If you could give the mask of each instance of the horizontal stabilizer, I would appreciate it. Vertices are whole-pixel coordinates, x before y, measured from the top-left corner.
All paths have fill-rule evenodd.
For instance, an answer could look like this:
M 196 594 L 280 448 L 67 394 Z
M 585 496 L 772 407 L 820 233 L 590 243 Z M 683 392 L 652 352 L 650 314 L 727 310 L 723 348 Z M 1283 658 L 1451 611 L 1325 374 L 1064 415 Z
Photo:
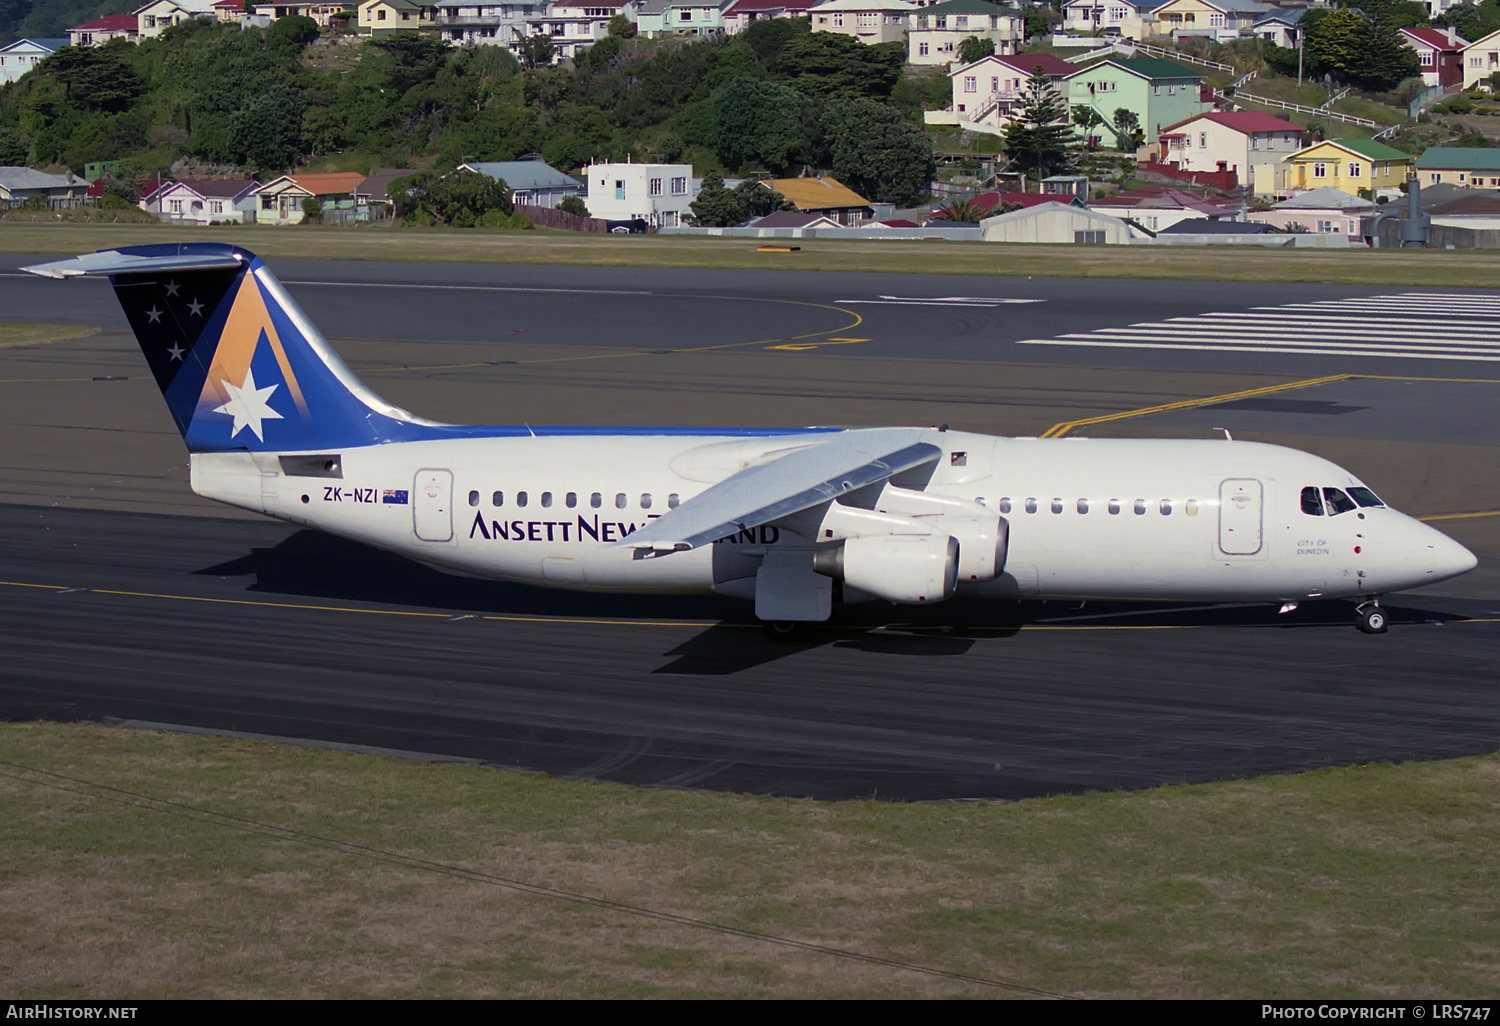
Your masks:
M 921 440 L 923 429 L 902 428 L 848 431 L 834 436 L 828 441 L 739 472 L 636 531 L 619 544 L 661 555 L 693 548 L 780 519 L 937 460 L 943 452 L 938 446 Z
M 116 250 L 105 250 L 64 260 L 26 267 L 21 269 L 40 276 L 58 279 L 89 275 L 113 275 L 178 271 L 196 271 L 238 269 L 246 264 L 239 254 L 221 253 L 184 252 L 145 255 L 123 252 Z

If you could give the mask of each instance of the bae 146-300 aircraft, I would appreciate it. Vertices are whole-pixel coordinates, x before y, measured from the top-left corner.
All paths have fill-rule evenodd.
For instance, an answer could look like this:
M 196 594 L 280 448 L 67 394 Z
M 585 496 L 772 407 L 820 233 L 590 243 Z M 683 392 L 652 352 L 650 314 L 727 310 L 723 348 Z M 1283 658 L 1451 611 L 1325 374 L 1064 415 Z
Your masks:
M 932 428 L 724 429 L 462 426 L 424 420 L 379 398 L 355 377 L 259 258 L 227 244 L 185 243 L 122 248 L 26 268 L 47 277 L 108 276 L 190 453 L 191 487 L 199 495 L 469 574 L 583 591 L 726 594 L 754 602 L 757 617 L 780 628 L 828 619 L 837 602 L 937 603 L 959 594 L 1016 598 L 1296 603 L 1317 598 L 1355 598 L 1360 629 L 1374 633 L 1387 628 L 1378 597 L 1460 575 L 1477 565 L 1469 550 L 1421 522 L 1388 507 L 1356 476 L 1326 460 L 1285 447 L 1231 440 L 1112 440 L 1005 438 Z

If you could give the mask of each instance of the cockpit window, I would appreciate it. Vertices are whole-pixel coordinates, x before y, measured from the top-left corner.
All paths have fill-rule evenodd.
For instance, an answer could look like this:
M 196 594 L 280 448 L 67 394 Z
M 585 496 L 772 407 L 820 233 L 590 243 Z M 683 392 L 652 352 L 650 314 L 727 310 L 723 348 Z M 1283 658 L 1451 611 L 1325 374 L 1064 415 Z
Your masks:
M 1382 507 L 1386 505 L 1369 489 L 1361 486 L 1355 486 L 1348 489 L 1349 495 L 1362 507 Z
M 1337 515 L 1354 510 L 1358 507 L 1355 502 L 1340 489 L 1326 486 L 1323 490 L 1324 497 L 1328 507 L 1329 515 Z
M 1323 510 L 1318 487 L 1310 486 L 1301 489 L 1301 509 L 1304 514 L 1316 516 L 1323 516 Z

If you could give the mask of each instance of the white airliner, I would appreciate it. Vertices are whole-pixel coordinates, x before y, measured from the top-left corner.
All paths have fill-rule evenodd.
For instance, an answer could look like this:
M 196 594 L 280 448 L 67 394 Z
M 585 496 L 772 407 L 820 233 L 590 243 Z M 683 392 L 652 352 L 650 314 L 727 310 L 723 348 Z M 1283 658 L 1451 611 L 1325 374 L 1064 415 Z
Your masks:
M 1358 478 L 1327 460 L 1284 447 L 1230 440 L 1115 440 L 1004 438 L 933 428 L 827 429 L 630 429 L 444 425 L 387 404 L 358 381 L 259 258 L 229 244 L 183 243 L 111 250 L 27 268 L 48 277 L 108 275 L 190 452 L 192 489 L 200 495 L 470 574 L 577 590 L 722 594 L 753 601 L 757 617 L 779 627 L 829 619 L 836 602 L 937 603 L 958 594 L 998 597 L 1296 603 L 1319 598 L 1356 598 L 1361 630 L 1386 630 L 1378 596 L 1443 580 L 1473 569 L 1476 557 L 1445 535 L 1384 505 Z

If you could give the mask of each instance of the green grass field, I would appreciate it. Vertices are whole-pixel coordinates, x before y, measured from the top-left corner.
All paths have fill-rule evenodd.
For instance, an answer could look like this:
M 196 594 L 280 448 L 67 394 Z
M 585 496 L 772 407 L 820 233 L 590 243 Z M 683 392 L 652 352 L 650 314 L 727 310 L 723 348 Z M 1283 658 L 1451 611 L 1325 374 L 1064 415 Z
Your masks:
M 542 231 L 456 230 L 377 227 L 288 227 L 186 228 L 167 225 L 44 225 L 0 223 L 0 251 L 19 254 L 75 254 L 115 246 L 171 241 L 221 241 L 237 243 L 266 258 L 305 258 L 658 267 L 760 268 L 950 274 L 1258 281 L 1307 281 L 1401 286 L 1492 287 L 1500 283 L 1500 251 L 1372 250 L 1251 250 L 1241 247 L 1152 248 L 1125 246 L 1013 245 L 932 241 L 793 240 L 800 252 L 757 252 L 757 239 L 665 236 L 604 236 Z
M 655 790 L 258 743 L 87 725 L 0 724 L 0 974 L 12 994 L 35 997 L 298 996 L 1003 996 L 1028 993 L 1000 985 L 1082 996 L 1309 997 L 1485 996 L 1500 987 L 1500 923 L 1493 917 L 1500 829 L 1500 757 L 1324 770 L 1293 776 L 994 804 L 837 803 Z

